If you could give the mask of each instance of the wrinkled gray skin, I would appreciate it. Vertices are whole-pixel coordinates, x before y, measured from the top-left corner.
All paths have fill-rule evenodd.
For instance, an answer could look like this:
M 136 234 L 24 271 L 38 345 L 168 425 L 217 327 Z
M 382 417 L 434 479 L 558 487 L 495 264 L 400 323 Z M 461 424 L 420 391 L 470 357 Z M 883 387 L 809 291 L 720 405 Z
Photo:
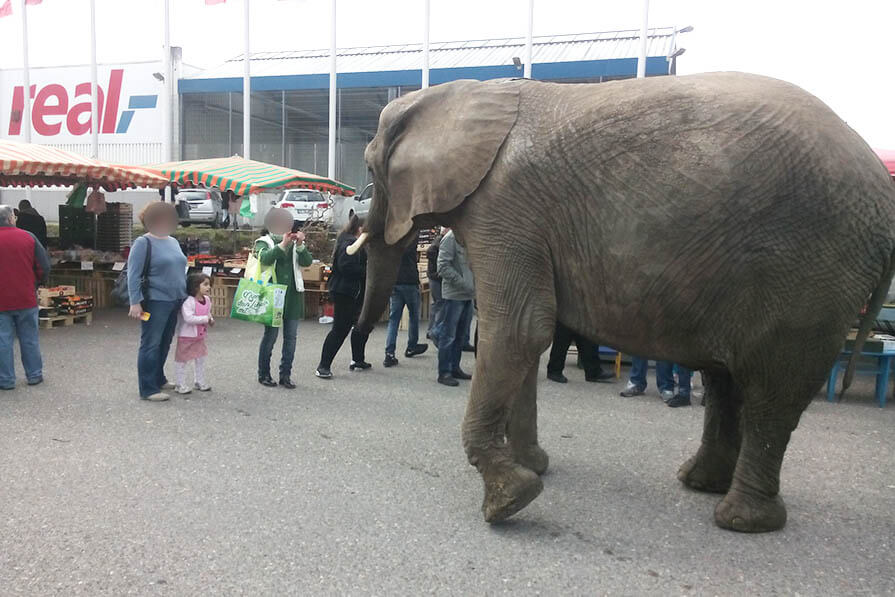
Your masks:
M 358 325 L 370 330 L 387 303 L 401 252 L 420 226 L 450 225 L 466 248 L 477 283 L 480 347 L 462 434 L 468 458 L 484 477 L 484 518 L 491 523 L 515 514 L 539 494 L 549 458 L 537 441 L 536 385 L 539 357 L 549 346 L 557 320 L 585 336 L 628 353 L 677 362 L 705 372 L 706 402 L 703 443 L 677 474 L 681 482 L 695 489 L 725 494 L 715 510 L 715 522 L 723 528 L 756 532 L 780 529 L 787 515 L 779 491 L 779 470 L 789 438 L 811 398 L 821 387 L 855 317 L 871 295 L 870 312 L 877 312 L 892 276 L 895 241 L 895 186 L 870 148 L 824 104 L 799 88 L 776 80 L 736 72 L 621 81 L 592 85 L 563 85 L 528 81 L 454 82 L 404 96 L 384 108 L 377 134 L 365 152 L 376 184 L 369 220 L 367 298 Z

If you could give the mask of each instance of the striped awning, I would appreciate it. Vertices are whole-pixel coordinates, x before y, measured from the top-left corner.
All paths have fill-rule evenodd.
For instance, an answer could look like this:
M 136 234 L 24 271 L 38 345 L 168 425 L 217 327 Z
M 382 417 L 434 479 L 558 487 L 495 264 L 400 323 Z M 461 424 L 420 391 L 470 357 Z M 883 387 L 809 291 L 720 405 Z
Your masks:
M 108 191 L 140 187 L 162 188 L 169 182 L 158 173 L 139 167 L 115 165 L 49 146 L 22 143 L 11 141 L 0 141 L 0 187 L 5 186 L 19 187 L 26 186 L 42 187 L 47 186 L 69 186 L 83 184 Z
M 229 158 L 216 158 L 175 162 L 150 167 L 159 171 L 171 181 L 183 186 L 201 184 L 207 187 L 215 187 L 223 191 L 233 191 L 237 196 L 284 189 L 307 188 L 347 196 L 353 195 L 356 189 L 333 179 L 297 170 L 233 156 Z

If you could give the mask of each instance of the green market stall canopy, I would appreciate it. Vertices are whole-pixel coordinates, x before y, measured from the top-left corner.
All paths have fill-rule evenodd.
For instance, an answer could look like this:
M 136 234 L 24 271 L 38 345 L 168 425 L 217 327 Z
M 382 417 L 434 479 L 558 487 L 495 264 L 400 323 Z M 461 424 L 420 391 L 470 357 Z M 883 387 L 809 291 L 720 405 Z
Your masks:
M 232 191 L 237 195 L 245 195 L 276 190 L 296 188 L 308 188 L 345 196 L 352 196 L 356 192 L 353 187 L 332 179 L 301 171 L 233 156 L 229 158 L 217 158 L 183 161 L 157 165 L 150 167 L 158 171 L 170 181 L 182 185 L 202 185 Z

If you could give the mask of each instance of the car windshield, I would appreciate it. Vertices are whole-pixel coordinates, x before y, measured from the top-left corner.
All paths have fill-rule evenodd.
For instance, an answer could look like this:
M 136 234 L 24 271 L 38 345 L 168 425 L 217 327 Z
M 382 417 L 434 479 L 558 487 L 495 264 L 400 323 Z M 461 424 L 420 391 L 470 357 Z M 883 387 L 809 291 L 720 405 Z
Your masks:
M 300 191 L 290 191 L 284 196 L 283 201 L 298 202 L 313 202 L 317 203 L 326 201 L 322 194 L 316 191 L 306 190 L 302 190 Z
M 205 200 L 209 198 L 210 192 L 201 190 L 194 190 L 190 191 L 185 191 L 181 192 L 176 195 L 176 199 L 191 201 Z

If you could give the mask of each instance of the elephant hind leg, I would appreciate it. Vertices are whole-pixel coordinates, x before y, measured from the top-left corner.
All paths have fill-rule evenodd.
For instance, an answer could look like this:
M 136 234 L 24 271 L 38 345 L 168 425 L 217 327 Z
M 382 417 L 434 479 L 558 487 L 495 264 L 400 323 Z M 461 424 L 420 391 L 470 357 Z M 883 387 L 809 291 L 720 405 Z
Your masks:
M 780 529 L 785 525 L 787 517 L 785 505 L 779 494 L 781 465 L 792 431 L 796 428 L 801 414 L 824 383 L 829 367 L 838 351 L 838 343 L 836 337 L 820 338 L 812 345 L 811 338 L 799 338 L 787 342 L 780 342 L 778 346 L 762 355 L 758 367 L 741 372 L 733 371 L 734 380 L 742 386 L 743 402 L 742 443 L 730 488 L 715 510 L 715 522 L 719 527 L 742 532 L 765 532 Z M 805 350 L 808 345 L 814 350 Z
M 741 440 L 741 419 L 743 400 L 742 392 L 734 383 L 729 372 L 725 370 L 704 371 L 703 376 L 705 387 L 705 403 L 704 426 L 701 444 L 696 454 L 682 465 L 678 473 L 678 479 L 689 487 L 696 490 L 717 493 L 726 493 L 730 487 L 740 450 Z

